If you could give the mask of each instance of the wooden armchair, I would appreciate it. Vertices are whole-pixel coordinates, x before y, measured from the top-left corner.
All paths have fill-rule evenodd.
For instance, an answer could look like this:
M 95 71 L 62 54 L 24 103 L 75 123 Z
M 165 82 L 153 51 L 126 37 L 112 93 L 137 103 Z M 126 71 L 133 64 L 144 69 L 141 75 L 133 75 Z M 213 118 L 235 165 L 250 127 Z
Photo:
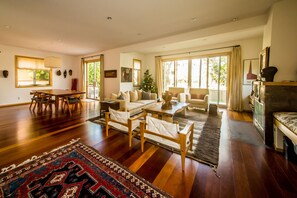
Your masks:
M 144 118 L 146 117 L 146 113 L 144 112 L 132 118 L 130 118 L 130 112 L 113 110 L 114 109 L 109 108 L 109 112 L 106 112 L 105 114 L 106 132 L 106 136 L 108 136 L 109 126 L 111 126 L 122 131 L 128 132 L 129 140 L 129 147 L 131 147 L 132 143 L 132 138 L 140 132 L 138 131 L 133 131 L 139 126 L 140 120 L 138 120 L 142 117 Z
M 192 150 L 193 138 L 194 127 L 194 123 L 190 121 L 186 125 L 183 130 L 179 131 L 179 125 L 175 123 L 165 122 L 167 121 L 157 119 L 149 116 L 147 116 L 146 121 L 140 122 L 141 149 L 142 153 L 144 149 L 144 143 L 146 139 L 150 139 L 159 142 L 163 144 L 180 150 L 181 154 L 182 170 L 183 172 L 185 168 L 185 157 L 188 149 Z
M 73 106 L 74 106 L 76 110 L 79 104 L 80 108 L 81 111 L 83 106 L 81 100 L 81 96 L 80 94 L 76 94 L 78 95 L 66 96 L 63 98 L 63 111 L 67 110 L 67 108 L 70 115 L 71 117 L 72 113 Z

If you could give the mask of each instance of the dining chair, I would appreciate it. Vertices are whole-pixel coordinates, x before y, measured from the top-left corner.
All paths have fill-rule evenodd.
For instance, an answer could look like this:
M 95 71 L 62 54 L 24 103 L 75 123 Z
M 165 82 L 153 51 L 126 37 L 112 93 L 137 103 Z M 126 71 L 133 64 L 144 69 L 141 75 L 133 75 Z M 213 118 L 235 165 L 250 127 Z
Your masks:
M 129 140 L 129 147 L 131 147 L 132 143 L 132 139 L 135 135 L 139 134 L 139 131 L 134 130 L 139 126 L 140 120 L 138 119 L 143 118 L 147 117 L 146 116 L 146 113 L 144 112 L 135 116 L 132 118 L 130 118 L 130 112 L 124 111 L 120 111 L 109 108 L 109 112 L 106 112 L 105 114 L 106 134 L 107 138 L 108 136 L 109 130 L 109 126 L 111 126 L 119 130 L 126 132 L 128 132 Z
M 71 117 L 73 108 L 74 106 L 76 110 L 79 104 L 80 108 L 81 111 L 83 106 L 81 100 L 81 95 L 79 94 L 76 95 L 68 96 L 63 97 L 63 105 L 62 105 L 64 113 L 68 108 L 68 111 Z
M 31 102 L 29 107 L 30 111 L 33 105 L 34 105 L 33 110 L 34 112 L 37 105 L 38 106 L 39 101 L 40 103 L 41 98 L 41 94 L 35 91 L 33 91 L 29 93 L 34 95 L 32 96 L 31 101 Z
M 193 140 L 194 124 L 192 121 L 188 121 L 186 126 L 181 130 L 179 130 L 179 123 L 173 123 L 162 120 L 149 116 L 147 116 L 145 121 L 140 122 L 141 150 L 143 153 L 144 149 L 144 144 L 147 139 L 153 140 L 154 141 L 179 150 L 181 154 L 182 170 L 183 172 L 185 169 L 185 157 L 188 149 L 192 150 Z
M 43 105 L 44 107 L 44 111 L 46 111 L 48 106 L 50 107 L 50 111 L 52 111 L 52 105 L 55 104 L 55 100 L 51 98 L 53 97 L 50 95 L 44 94 L 42 95 L 41 95 L 39 100 L 38 101 L 38 113 L 41 113 L 43 110 Z

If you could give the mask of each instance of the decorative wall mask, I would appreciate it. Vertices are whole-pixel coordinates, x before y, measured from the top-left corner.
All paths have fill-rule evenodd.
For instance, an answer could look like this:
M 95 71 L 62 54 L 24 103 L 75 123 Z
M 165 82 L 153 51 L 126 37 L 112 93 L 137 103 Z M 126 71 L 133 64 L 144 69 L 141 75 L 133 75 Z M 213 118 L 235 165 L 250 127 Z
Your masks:
M 56 72 L 57 76 L 60 76 L 61 75 L 61 71 L 59 70 Z
M 65 70 L 63 74 L 64 76 L 65 79 L 67 75 L 67 71 Z
M 70 68 L 69 73 L 69 75 L 72 76 L 72 70 Z
M 9 73 L 8 70 L 3 70 L 3 74 L 4 78 L 7 78 Z

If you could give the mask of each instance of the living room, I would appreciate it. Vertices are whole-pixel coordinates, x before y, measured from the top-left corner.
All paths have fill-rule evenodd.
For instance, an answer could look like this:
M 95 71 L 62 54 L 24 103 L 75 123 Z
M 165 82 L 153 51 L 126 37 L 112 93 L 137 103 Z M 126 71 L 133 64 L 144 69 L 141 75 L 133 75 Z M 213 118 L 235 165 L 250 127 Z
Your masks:
M 215 173 L 210 167 L 189 158 L 185 162 L 185 173 L 181 171 L 180 155 L 145 143 L 144 154 L 141 153 L 139 138 L 133 138 L 132 147 L 128 147 L 128 137 L 112 129 L 109 136 L 105 137 L 105 128 L 85 121 L 99 115 L 100 104 L 98 99 L 103 100 L 115 93 L 136 90 L 132 82 L 122 82 L 122 68 L 132 69 L 134 60 L 141 60 L 141 77 L 147 69 L 156 81 L 159 72 L 156 68 L 156 58 L 160 57 L 164 62 L 169 61 L 188 60 L 192 62 L 198 58 L 227 55 L 229 64 L 233 47 L 241 46 L 241 66 L 246 68 L 245 61 L 257 59 L 258 63 L 260 55 L 266 47 L 270 47 L 269 66 L 276 66 L 278 70 L 274 77 L 275 82 L 297 81 L 296 58 L 297 45 L 296 36 L 296 4 L 294 0 L 254 2 L 244 1 L 244 5 L 239 6 L 236 0 L 228 3 L 236 3 L 240 9 L 227 14 L 225 18 L 217 19 L 207 24 L 197 15 L 193 15 L 198 8 L 194 1 L 189 1 L 193 6 L 185 16 L 180 23 L 186 23 L 182 29 L 175 29 L 173 20 L 168 28 L 159 35 L 153 34 L 156 30 L 145 28 L 134 31 L 133 36 L 129 35 L 127 29 L 118 18 L 125 15 L 132 21 L 127 9 L 121 14 L 109 14 L 104 11 L 101 16 L 105 16 L 103 24 L 111 32 L 117 32 L 114 37 L 94 40 L 85 39 L 85 43 L 74 40 L 80 36 L 75 31 L 76 25 L 69 22 L 76 19 L 78 24 L 85 24 L 85 32 L 90 32 L 96 20 L 85 22 L 78 15 L 66 17 L 70 24 L 64 25 L 72 38 L 63 35 L 49 23 L 36 29 L 36 33 L 31 34 L 23 27 L 29 24 L 40 25 L 37 15 L 33 10 L 39 8 L 49 15 L 39 19 L 47 21 L 51 16 L 48 12 L 60 4 L 51 3 L 47 4 L 37 3 L 30 8 L 20 6 L 28 2 L 18 2 L 19 6 L 1 1 L 0 15 L 2 19 L 0 34 L 0 91 L 1 131 L 1 168 L 7 167 L 11 164 L 18 164 L 34 155 L 39 157 L 43 153 L 66 144 L 72 139 L 81 138 L 82 142 L 90 146 L 128 168 L 170 195 L 176 197 L 194 197 L 201 194 L 207 197 L 218 196 L 254 196 L 257 192 L 261 195 L 272 196 L 276 194 L 284 196 L 293 196 L 297 193 L 293 187 L 296 183 L 296 165 L 288 161 L 280 154 L 269 148 L 265 148 L 265 144 L 253 124 L 249 97 L 252 91 L 252 83 L 240 83 L 242 91 L 242 112 L 229 111 L 227 96 L 222 104 L 217 100 L 213 100 L 223 113 L 222 118 L 219 164 Z M 86 92 L 87 98 L 97 99 L 83 101 L 83 113 L 74 112 L 72 116 L 46 113 L 42 115 L 31 113 L 28 109 L 32 97 L 31 90 L 55 89 L 71 89 L 73 79 L 78 79 L 78 89 Z M 16 56 L 21 56 L 39 58 L 58 57 L 62 63 L 60 67 L 51 69 L 51 86 L 47 87 L 34 86 L 21 88 L 17 87 Z M 84 64 L 95 60 L 101 59 L 101 78 L 99 95 L 91 97 L 90 87 L 84 79 Z M 145 6 L 137 3 L 137 15 L 145 11 Z M 116 71 L 116 76 L 103 78 L 106 71 Z M 166 26 L 159 18 L 159 24 L 155 28 Z M 58 24 L 60 16 L 60 12 L 53 20 Z M 186 91 L 193 81 L 189 77 Z M 111 150 L 119 150 L 123 148 L 123 155 Z M 8 71 L 7 78 L 2 75 L 2 71 Z M 243 7 L 254 8 L 248 13 Z M 46 26 L 50 26 L 52 31 L 45 32 Z M 158 87 L 159 95 L 166 90 Z M 239 137 L 243 139 L 230 140 L 229 137 Z M 70 7 L 65 13 L 75 12 Z M 145 2 L 152 13 L 154 9 Z M 12 17 L 17 11 L 20 16 Z M 268 163 L 277 164 L 270 168 Z M 127 35 L 126 42 L 121 36 Z M 175 2 L 180 6 L 186 6 L 179 2 Z M 115 6 L 118 13 L 120 5 Z M 161 164 L 155 166 L 154 160 Z M 106 3 L 107 9 L 112 6 Z M 76 12 L 79 6 L 74 5 Z M 94 83 L 94 91 L 98 83 Z M 41 148 L 33 148 L 36 144 Z M 91 9 L 92 3 L 86 8 Z M 231 173 L 233 178 L 227 178 Z M 119 29 L 115 29 L 115 22 Z M 135 40 L 129 40 L 132 36 Z M 234 131 L 240 133 L 234 135 Z

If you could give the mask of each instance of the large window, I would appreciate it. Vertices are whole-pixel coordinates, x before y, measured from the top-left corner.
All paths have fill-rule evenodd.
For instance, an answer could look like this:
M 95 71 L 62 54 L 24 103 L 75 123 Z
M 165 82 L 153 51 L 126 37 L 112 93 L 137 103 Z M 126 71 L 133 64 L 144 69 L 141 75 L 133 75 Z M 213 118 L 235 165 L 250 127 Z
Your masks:
M 141 60 L 133 59 L 133 86 L 137 86 L 136 87 L 140 86 L 141 80 Z
M 209 102 L 218 104 L 222 105 L 226 105 L 227 97 L 226 93 L 227 87 L 226 88 L 227 76 L 227 68 L 229 55 L 225 55 L 216 55 L 196 58 L 192 58 L 179 60 L 168 60 L 163 62 L 164 78 L 164 88 L 166 91 L 170 87 L 179 87 L 190 88 L 188 87 L 197 88 L 209 88 Z
M 16 87 L 20 87 L 41 86 L 51 86 L 52 82 L 51 69 L 49 68 L 45 68 L 44 65 L 44 59 L 40 58 L 26 57 L 20 56 L 16 56 Z

